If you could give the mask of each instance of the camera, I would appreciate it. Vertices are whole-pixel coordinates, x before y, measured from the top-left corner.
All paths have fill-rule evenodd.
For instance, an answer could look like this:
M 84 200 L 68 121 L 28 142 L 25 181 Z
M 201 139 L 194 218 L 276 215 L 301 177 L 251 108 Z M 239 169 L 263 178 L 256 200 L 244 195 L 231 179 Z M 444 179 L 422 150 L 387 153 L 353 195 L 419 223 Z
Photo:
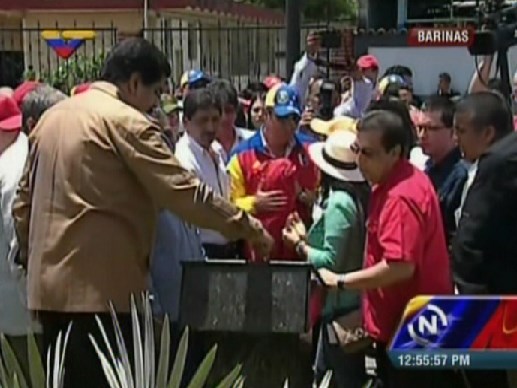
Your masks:
M 336 49 L 342 47 L 342 36 L 340 31 L 334 30 L 323 30 L 316 33 L 319 35 L 321 43 L 321 47 L 325 49 Z
M 337 91 L 335 83 L 326 79 L 321 85 L 320 90 L 320 106 L 319 115 L 322 120 L 329 120 L 333 119 L 334 113 L 334 96 Z
M 509 6 L 507 8 L 503 2 L 497 2 L 497 5 L 493 5 L 489 8 L 485 7 L 480 9 L 481 15 L 485 29 L 476 31 L 474 37 L 474 42 L 469 48 L 470 55 L 492 55 L 497 51 L 511 47 L 517 44 L 516 27 L 517 29 L 517 5 Z M 493 12 L 487 13 L 486 10 L 490 10 Z
M 484 29 L 475 31 L 473 44 L 468 48 L 469 52 L 472 56 L 485 55 L 492 55 L 497 52 L 497 73 L 499 74 L 503 87 L 503 94 L 510 104 L 512 91 L 509 76 L 508 51 L 510 47 L 517 45 L 517 7 L 514 3 L 503 0 L 486 0 L 477 7 L 479 2 L 474 3 L 480 22 L 479 28 L 484 27 Z M 472 6 L 471 2 L 464 3 L 453 3 L 453 6 L 463 8 Z

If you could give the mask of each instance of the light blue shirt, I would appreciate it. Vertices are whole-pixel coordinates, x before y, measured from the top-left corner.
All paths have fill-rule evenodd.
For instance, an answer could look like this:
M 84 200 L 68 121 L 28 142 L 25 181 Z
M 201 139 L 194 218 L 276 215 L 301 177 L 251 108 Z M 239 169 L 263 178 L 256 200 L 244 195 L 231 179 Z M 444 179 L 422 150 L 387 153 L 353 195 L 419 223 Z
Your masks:
M 201 243 L 199 232 L 197 228 L 184 222 L 181 218 L 168 211 L 164 210 L 159 215 L 153 249 L 151 256 L 151 273 L 150 286 L 152 297 L 152 306 L 154 315 L 160 317 L 167 315 L 172 322 L 178 321 L 179 316 L 182 274 L 182 262 L 189 261 L 205 261 L 205 255 Z M 170 143 L 165 139 L 172 150 L 175 146 Z
M 152 308 L 155 316 L 163 316 L 167 314 L 172 323 L 178 320 L 179 314 L 182 272 L 182 262 L 189 261 L 203 261 L 205 256 L 202 247 L 198 230 L 193 226 L 187 224 L 174 214 L 168 211 L 162 211 L 159 216 L 154 246 L 152 254 L 151 275 L 151 287 L 153 298 Z
M 294 87 L 298 92 L 302 106 L 305 106 L 306 102 L 306 98 L 308 89 L 312 78 L 317 75 L 318 71 L 318 67 L 314 61 L 306 54 L 304 54 L 299 61 L 295 64 L 293 73 L 290 82 L 290 86 Z
M 358 119 L 362 117 L 372 100 L 374 94 L 375 86 L 371 80 L 365 77 L 361 80 L 357 80 L 353 82 L 351 98 L 336 108 L 334 112 L 334 117 L 347 116 L 356 119 Z

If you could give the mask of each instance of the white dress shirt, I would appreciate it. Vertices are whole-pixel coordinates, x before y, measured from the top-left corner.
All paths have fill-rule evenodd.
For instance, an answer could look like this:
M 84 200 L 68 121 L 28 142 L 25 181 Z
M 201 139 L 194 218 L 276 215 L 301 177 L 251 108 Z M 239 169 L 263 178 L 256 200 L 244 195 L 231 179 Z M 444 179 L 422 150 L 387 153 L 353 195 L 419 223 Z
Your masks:
M 463 206 L 469 190 L 476 176 L 477 172 L 478 164 L 478 160 L 469 166 L 468 171 L 468 176 L 463 188 L 459 208 L 455 212 L 455 216 L 456 226 L 458 226 L 461 217 Z
M 0 188 L 2 221 L 0 225 L 0 332 L 13 336 L 24 336 L 39 329 L 31 317 L 27 307 L 26 284 L 25 276 L 21 272 L 14 264 L 14 258 L 18 250 L 18 247 L 12 214 L 12 207 L 16 194 L 18 184 L 23 172 L 29 149 L 27 136 L 21 132 L 15 142 L 8 147 L 0 156 Z
M 230 201 L 230 178 L 226 170 L 225 161 L 220 153 L 216 150 L 216 146 L 213 143 L 210 152 L 202 147 L 187 133 L 180 138 L 176 145 L 175 156 L 184 168 L 196 174 L 200 180 L 213 189 L 215 193 Z M 217 232 L 210 230 L 203 229 L 199 231 L 202 244 L 211 244 L 224 245 L 228 243 L 227 239 Z

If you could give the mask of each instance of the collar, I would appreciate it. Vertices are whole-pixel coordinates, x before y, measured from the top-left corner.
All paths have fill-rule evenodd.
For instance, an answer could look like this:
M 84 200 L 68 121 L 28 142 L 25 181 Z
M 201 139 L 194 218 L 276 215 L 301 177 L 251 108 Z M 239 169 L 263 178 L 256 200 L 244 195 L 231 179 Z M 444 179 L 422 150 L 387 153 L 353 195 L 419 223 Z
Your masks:
M 208 153 L 208 150 L 203 147 L 193 138 L 187 133 L 186 132 L 185 136 L 187 143 L 194 151 L 202 153 Z
M 119 91 L 116 85 L 113 84 L 105 81 L 98 81 L 91 84 L 90 89 L 95 89 L 105 93 L 115 98 L 119 99 Z
M 301 141 L 299 140 L 298 135 L 296 132 L 291 141 L 286 148 L 284 157 L 288 157 L 294 149 L 301 145 Z M 257 151 L 263 152 L 262 153 L 271 155 L 271 154 L 268 148 L 266 139 L 264 133 L 264 127 L 262 127 L 259 132 L 260 140 L 260 146 Z
M 240 142 L 240 141 L 244 140 L 244 136 L 245 137 L 243 133 L 243 129 L 238 127 L 234 127 L 235 139 L 235 140 Z
M 462 155 L 459 147 L 456 147 L 450 151 L 442 160 L 435 164 L 430 158 L 426 161 L 425 169 L 427 173 L 432 170 L 437 170 L 452 169 L 456 163 L 462 159 Z
M 187 133 L 185 135 L 188 146 L 192 149 L 195 153 L 204 155 L 209 156 L 213 158 L 217 157 L 217 151 L 214 146 L 215 141 L 211 143 L 210 149 L 206 149 L 203 147 L 193 138 Z
M 412 164 L 405 158 L 401 158 L 394 166 L 384 181 L 375 185 L 372 189 L 376 192 L 388 190 L 390 188 L 406 178 L 407 173 L 409 169 L 413 168 Z

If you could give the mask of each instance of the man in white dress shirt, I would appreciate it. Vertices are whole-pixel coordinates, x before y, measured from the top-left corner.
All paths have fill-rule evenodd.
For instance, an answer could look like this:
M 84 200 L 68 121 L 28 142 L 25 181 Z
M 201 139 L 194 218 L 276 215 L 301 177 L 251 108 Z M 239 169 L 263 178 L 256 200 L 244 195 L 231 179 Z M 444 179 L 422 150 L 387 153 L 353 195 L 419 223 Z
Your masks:
M 191 90 L 186 96 L 183 105 L 183 121 L 186 131 L 185 135 L 181 137 L 176 146 L 175 155 L 183 167 L 195 173 L 204 183 L 213 188 L 216 193 L 230 201 L 230 179 L 225 167 L 225 162 L 222 155 L 217 149 L 214 141 L 219 128 L 222 113 L 220 101 L 212 91 L 207 89 Z M 216 259 L 233 258 L 237 257 L 237 244 L 228 242 L 220 233 L 209 230 L 200 230 L 200 237 L 207 257 Z

